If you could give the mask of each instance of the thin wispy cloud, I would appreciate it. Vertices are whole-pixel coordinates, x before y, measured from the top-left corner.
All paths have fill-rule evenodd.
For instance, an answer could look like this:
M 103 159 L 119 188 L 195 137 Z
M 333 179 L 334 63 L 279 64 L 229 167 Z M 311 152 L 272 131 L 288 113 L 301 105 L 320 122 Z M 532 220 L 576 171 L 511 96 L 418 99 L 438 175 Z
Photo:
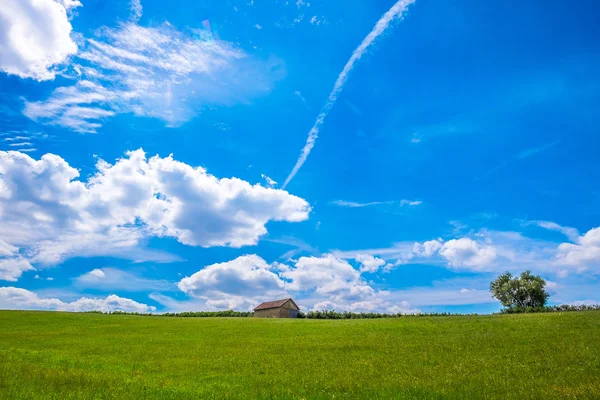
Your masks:
M 309 133 L 306 143 L 296 164 L 281 188 L 285 188 L 301 168 L 313 148 L 321 127 L 337 100 L 345 85 L 349 75 L 356 63 L 361 58 L 380 35 L 383 34 L 393 21 L 401 17 L 404 12 L 415 0 L 399 0 L 390 8 L 376 24 L 372 31 L 368 34 L 362 42 L 354 51 L 352 55 L 335 82 L 333 89 L 330 93 L 328 98 Z
M 9 143 L 8 146 L 13 147 L 25 147 L 30 146 L 33 144 L 30 142 L 17 142 L 13 143 Z
M 369 207 L 383 205 L 390 205 L 397 204 L 400 206 L 417 206 L 423 203 L 420 201 L 415 201 L 403 199 L 402 200 L 386 201 L 379 201 L 362 203 L 350 201 L 340 200 L 336 200 L 329 203 L 332 205 L 343 207 L 356 208 Z
M 261 174 L 261 177 L 266 181 L 267 187 L 269 187 L 271 188 L 276 186 L 277 184 L 277 182 L 268 176 L 264 174 Z
M 294 93 L 305 105 L 307 101 L 306 100 L 302 95 L 301 92 L 296 90 L 295 92 L 294 90 Z
M 15 136 L 13 137 L 8 137 L 3 139 L 3 141 L 8 142 L 24 140 L 28 140 L 31 138 L 28 136 Z
M 517 160 L 521 161 L 538 154 L 548 150 L 561 143 L 562 143 L 562 140 L 557 140 L 537 147 L 524 150 L 518 153 L 515 157 L 513 161 Z M 486 177 L 494 174 L 503 169 L 509 165 L 510 161 L 501 164 L 491 169 L 484 173 Z
M 373 29 L 362 42 L 354 51 L 338 77 L 328 98 L 312 128 L 308 133 L 308 138 L 292 171 L 283 184 L 282 189 L 286 187 L 296 175 L 308 157 L 319 135 L 319 131 L 337 100 L 345 85 L 349 75 L 357 61 L 361 58 L 380 35 L 389 27 L 391 22 L 401 17 L 403 12 L 416 0 L 400 0 L 390 8 L 377 23 Z
M 9 151 L 17 151 L 25 153 L 29 153 L 37 151 L 36 145 L 38 145 L 40 141 L 45 141 L 52 140 L 52 138 L 46 134 L 39 132 L 15 131 L 6 132 L 0 133 L 0 150 Z
M 209 29 L 180 31 L 167 22 L 154 27 L 144 27 L 137 23 L 142 11 L 140 1 L 131 1 L 132 18 L 128 21 L 114 28 L 104 27 L 98 30 L 93 37 L 82 40 L 81 49 L 69 73 L 75 84 L 57 88 L 46 100 L 25 103 L 24 114 L 31 119 L 46 124 L 59 126 L 83 133 L 94 133 L 101 127 L 104 120 L 117 114 L 126 113 L 163 120 L 170 127 L 180 126 L 208 107 L 215 106 L 228 106 L 245 102 L 254 97 L 270 91 L 276 81 L 285 76 L 285 69 L 281 61 L 273 57 L 267 60 L 257 59 L 234 44 L 215 38 Z
M 524 150 L 520 152 L 517 156 L 517 159 L 522 160 L 535 155 L 539 153 L 543 152 L 561 143 L 563 141 L 561 140 L 555 140 L 557 141 L 550 142 L 538 147 L 533 148 Z
M 521 226 L 526 226 L 535 225 L 545 229 L 558 232 L 564 235 L 568 238 L 573 242 L 577 242 L 580 236 L 580 234 L 578 230 L 574 228 L 566 226 L 563 226 L 554 222 L 550 221 L 537 220 L 535 221 L 521 221 Z

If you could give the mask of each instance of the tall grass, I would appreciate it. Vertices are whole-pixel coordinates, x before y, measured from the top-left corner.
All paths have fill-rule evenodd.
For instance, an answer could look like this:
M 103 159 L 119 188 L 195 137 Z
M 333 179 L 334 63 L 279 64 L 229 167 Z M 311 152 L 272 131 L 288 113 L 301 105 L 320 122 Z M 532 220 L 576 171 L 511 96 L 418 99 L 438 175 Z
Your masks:
M 61 399 L 394 399 L 600 399 L 600 311 L 508 315 L 415 317 L 367 319 L 344 319 L 176 318 L 49 312 L 0 311 L 0 399 Z

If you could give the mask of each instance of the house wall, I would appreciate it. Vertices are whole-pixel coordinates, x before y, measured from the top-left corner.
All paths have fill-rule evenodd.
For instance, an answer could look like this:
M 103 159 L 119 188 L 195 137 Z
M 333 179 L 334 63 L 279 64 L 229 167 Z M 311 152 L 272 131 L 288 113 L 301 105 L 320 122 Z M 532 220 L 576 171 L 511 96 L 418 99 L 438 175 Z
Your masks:
M 294 308 L 289 308 L 285 306 L 280 309 L 280 318 L 296 318 L 298 315 L 298 310 L 297 310 Z
M 263 318 L 277 318 L 281 317 L 280 314 L 280 308 L 272 308 L 270 309 L 258 310 L 254 312 L 254 316 L 256 317 Z
M 278 308 L 275 308 L 260 310 L 254 312 L 254 316 L 260 318 L 296 318 L 298 314 L 298 310 L 287 308 L 282 307 Z

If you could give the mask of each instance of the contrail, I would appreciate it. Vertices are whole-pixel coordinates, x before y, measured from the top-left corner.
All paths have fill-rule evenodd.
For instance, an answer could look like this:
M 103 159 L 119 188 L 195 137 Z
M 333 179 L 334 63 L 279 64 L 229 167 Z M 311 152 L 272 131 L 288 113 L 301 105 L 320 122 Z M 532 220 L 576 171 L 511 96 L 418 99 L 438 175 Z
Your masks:
M 283 190 L 295 176 L 303 165 L 311 151 L 318 136 L 319 130 L 327 116 L 335 104 L 339 95 L 343 89 L 349 75 L 355 64 L 362 56 L 376 39 L 388 28 L 391 22 L 400 17 L 410 4 L 416 0 L 399 0 L 385 13 L 372 30 L 355 50 L 338 77 L 325 105 L 323 107 L 308 135 L 306 143 L 296 164 L 282 186 Z

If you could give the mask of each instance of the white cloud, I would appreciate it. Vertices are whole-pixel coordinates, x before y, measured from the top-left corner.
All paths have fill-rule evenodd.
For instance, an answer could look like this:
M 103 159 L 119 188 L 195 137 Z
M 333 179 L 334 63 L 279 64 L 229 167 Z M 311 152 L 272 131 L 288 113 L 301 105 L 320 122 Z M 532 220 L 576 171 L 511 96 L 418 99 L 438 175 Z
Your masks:
M 517 159 L 522 160 L 528 158 L 541 152 L 543 152 L 561 143 L 562 141 L 563 140 L 558 140 L 556 141 L 550 142 L 538 147 L 534 148 L 527 149 L 522 151 L 517 155 Z
M 326 22 L 324 18 L 319 18 L 315 15 L 313 16 L 312 16 L 309 22 L 313 25 L 317 25 L 317 26 L 322 24 L 326 23 Z
M 533 224 L 548 230 L 558 231 L 564 235 L 572 241 L 576 241 L 579 237 L 579 231 L 574 228 L 562 226 L 554 222 L 550 221 L 527 221 L 522 224 L 526 226 Z
M 110 295 L 105 298 L 89 298 L 83 297 L 75 301 L 68 303 L 55 298 L 44 298 L 40 297 L 35 293 L 22 288 L 10 287 L 0 287 L 0 309 L 35 309 L 65 311 L 81 312 L 82 311 L 96 311 L 109 312 L 116 311 L 139 312 L 145 313 L 155 311 L 155 307 L 124 298 L 114 295 Z
M 363 249 L 348 251 L 334 251 L 333 254 L 344 259 L 351 259 L 360 254 L 367 254 L 379 257 L 389 262 L 384 268 L 385 271 L 406 263 L 438 265 L 453 269 L 463 269 L 475 271 L 498 271 L 532 269 L 539 271 L 557 272 L 553 259 L 556 255 L 557 243 L 528 238 L 517 232 L 508 232 L 481 230 L 468 236 L 459 237 L 445 241 L 441 238 L 423 242 L 401 242 L 387 248 Z
M 19 256 L 20 257 L 4 258 L 0 258 L 0 280 L 11 281 L 16 281 L 19 279 L 23 272 L 29 271 L 34 269 L 29 262 L 25 259 Z
M 0 257 L 11 256 L 12 256 L 18 253 L 18 248 L 7 243 L 1 240 L 0 241 Z
M 2 240 L 0 240 L 0 280 L 11 281 L 16 281 L 19 279 L 23 272 L 29 271 L 34 269 L 28 261 L 19 255 L 19 249 L 15 246 L 9 244 Z
M 86 275 L 90 278 L 101 279 L 106 277 L 106 276 L 103 270 L 99 269 L 95 269 L 80 277 L 80 279 L 85 277 Z
M 292 282 L 287 285 L 288 290 L 299 291 L 303 291 L 315 289 L 319 293 L 323 294 L 337 292 L 344 289 L 348 289 L 361 282 L 360 273 L 347 262 L 330 255 L 326 255 L 321 257 L 301 257 L 295 264 L 295 268 L 290 268 L 282 272 L 281 276 Z
M 328 310 L 358 312 L 373 312 L 392 313 L 415 314 L 421 313 L 419 309 L 411 307 L 410 303 L 406 301 L 396 301 L 393 297 L 390 292 L 378 292 L 378 295 L 364 301 L 357 301 L 349 303 L 343 301 L 339 302 L 335 300 L 334 301 L 326 300 L 315 303 L 310 309 L 316 311 Z
M 221 308 L 250 308 L 257 305 L 259 298 L 274 298 L 285 297 L 284 283 L 276 273 L 272 271 L 272 267 L 261 258 L 255 255 L 245 255 L 228 262 L 210 265 L 190 276 L 182 279 L 178 286 L 183 292 L 195 298 L 204 300 L 208 307 L 217 309 Z
M 209 174 L 203 167 L 194 167 L 175 160 L 170 156 L 163 158 L 157 156 L 147 159 L 142 149 L 128 153 L 113 165 L 101 160 L 96 164 L 97 172 L 85 181 L 79 180 L 79 172 L 57 155 L 47 154 L 37 160 L 18 152 L 0 152 L 0 238 L 5 244 L 21 248 L 30 260 L 47 264 L 56 264 L 69 257 L 109 255 L 137 260 L 154 259 L 169 261 L 163 254 L 142 249 L 144 241 L 150 237 L 173 237 L 183 244 L 202 247 L 223 246 L 239 247 L 256 244 L 260 237 L 267 233 L 266 224 L 270 221 L 300 222 L 307 219 L 311 208 L 306 201 L 285 191 L 254 185 L 236 178 L 221 179 Z
M 294 94 L 302 101 L 302 103 L 306 104 L 307 102 L 307 100 L 305 99 L 300 91 L 296 90 L 295 92 L 294 90 Z
M 584 235 L 577 238 L 575 244 L 571 243 L 563 243 L 559 245 L 555 261 L 557 265 L 571 267 L 581 271 L 591 268 L 597 273 L 600 273 L 600 227 L 588 231 Z
M 391 299 L 399 298 L 403 299 L 415 307 L 450 306 L 465 305 L 486 304 L 497 303 L 496 299 L 492 298 L 488 290 L 484 289 L 459 289 L 452 287 L 447 287 L 443 284 L 438 284 L 432 287 L 417 287 L 409 289 L 392 292 Z M 498 309 L 501 307 L 498 304 Z
M 305 145 L 297 162 L 289 175 L 286 179 L 282 187 L 285 188 L 294 177 L 303 165 L 314 146 L 315 142 L 318 137 L 319 131 L 329 113 L 335 104 L 345 85 L 349 75 L 353 69 L 357 61 L 361 58 L 380 35 L 384 33 L 389 26 L 391 22 L 401 17 L 409 5 L 416 0 L 399 0 L 388 10 L 376 24 L 372 31 L 367 35 L 361 43 L 355 50 L 339 75 L 327 100 L 310 131 Z
M 153 27 L 143 27 L 136 24 L 137 9 L 133 8 L 132 21 L 118 25 L 116 28 L 104 27 L 98 30 L 95 37 L 83 40 L 82 48 L 71 73 L 78 81 L 73 85 L 56 89 L 46 100 L 26 103 L 24 114 L 35 121 L 65 127 L 84 133 L 96 132 L 101 126 L 104 119 L 119 113 L 132 113 L 136 115 L 161 119 L 169 126 L 179 126 L 192 118 L 206 107 L 221 105 L 226 106 L 245 102 L 254 97 L 270 91 L 274 83 L 286 74 L 281 62 L 274 58 L 265 61 L 254 58 L 231 43 L 214 39 L 208 31 L 181 32 L 168 23 Z
M 374 206 L 379 205 L 389 204 L 393 204 L 395 202 L 393 201 L 388 201 L 370 202 L 362 203 L 350 201 L 340 200 L 337 200 L 330 202 L 330 204 L 342 207 L 358 208 Z
M 67 58 L 77 52 L 77 46 L 70 36 L 72 28 L 67 14 L 68 10 L 82 5 L 79 1 L 71 0 L 56 1 L 52 0 L 4 0 L 0 9 L 0 70 L 24 78 L 32 78 L 40 81 L 54 79 L 57 66 L 65 62 Z
M 130 3 L 130 13 L 131 11 L 130 19 L 135 22 L 139 21 L 142 16 L 143 12 L 143 8 L 141 2 L 141 0 L 131 0 Z
M 276 291 L 282 290 L 284 285 L 275 273 L 271 272 L 271 266 L 261 258 L 255 255 L 248 255 L 239 257 L 232 261 L 210 265 L 189 277 L 182 279 L 178 285 L 181 290 L 186 293 L 198 297 L 207 292 L 216 290 L 220 291 L 226 288 L 236 293 L 248 295 L 253 294 L 257 291 L 263 292 Z
M 268 187 L 272 188 L 273 187 L 277 185 L 277 182 L 272 179 L 268 176 L 263 174 L 261 174 L 261 176 L 266 182 Z
M 448 264 L 452 267 L 468 267 L 477 270 L 484 270 L 492 263 L 496 260 L 497 255 L 496 250 L 493 246 L 479 243 L 469 238 L 462 238 L 458 239 L 453 239 L 445 242 L 439 252 L 442 256 L 448 260 Z
M 264 300 L 291 296 L 300 301 L 304 309 L 319 309 L 325 306 L 325 302 L 339 310 L 360 311 L 410 312 L 409 304 L 402 301 L 391 301 L 389 292 L 375 290 L 362 279 L 359 272 L 346 262 L 329 255 L 318 257 L 302 257 L 291 266 L 278 263 L 269 264 L 257 255 L 245 255 L 231 261 L 208 266 L 189 277 L 182 279 L 178 286 L 185 293 L 191 296 L 194 300 L 181 302 L 159 294 L 152 294 L 152 298 L 170 309 L 179 310 L 191 307 L 198 309 L 251 309 Z
M 116 114 L 112 109 L 103 109 L 119 99 L 131 99 L 136 94 L 114 92 L 104 88 L 100 85 L 87 80 L 80 80 L 75 85 L 67 87 L 60 87 L 54 91 L 50 98 L 45 101 L 31 102 L 26 102 L 23 113 L 33 120 L 45 122 L 53 125 L 68 127 L 80 133 L 91 133 L 101 126 L 101 120 Z
M 139 276 L 133 273 L 115 268 L 106 267 L 101 269 L 95 269 L 74 279 L 74 285 L 79 288 L 89 288 L 107 291 L 116 290 L 132 292 L 149 291 L 160 291 L 171 290 L 175 288 L 175 284 L 164 280 L 150 279 Z
M 426 257 L 430 257 L 443 248 L 443 240 L 439 239 L 435 240 L 428 241 L 421 243 L 415 243 L 413 246 L 413 253 L 415 256 Z
M 404 199 L 400 201 L 400 205 L 402 206 L 406 205 L 411 206 L 417 206 L 422 204 L 422 202 L 420 201 L 413 201 Z
M 341 200 L 337 200 L 330 202 L 330 204 L 342 207 L 357 208 L 369 207 L 383 205 L 390 205 L 397 204 L 402 207 L 406 205 L 411 206 L 417 206 L 423 203 L 420 201 L 415 201 L 404 199 L 400 200 L 382 201 L 367 202 L 363 203 L 358 202 Z
M 377 272 L 380 267 L 385 265 L 386 261 L 380 258 L 375 257 L 371 255 L 365 254 L 360 254 L 354 259 L 361 264 L 360 272 L 368 272 L 372 273 Z

